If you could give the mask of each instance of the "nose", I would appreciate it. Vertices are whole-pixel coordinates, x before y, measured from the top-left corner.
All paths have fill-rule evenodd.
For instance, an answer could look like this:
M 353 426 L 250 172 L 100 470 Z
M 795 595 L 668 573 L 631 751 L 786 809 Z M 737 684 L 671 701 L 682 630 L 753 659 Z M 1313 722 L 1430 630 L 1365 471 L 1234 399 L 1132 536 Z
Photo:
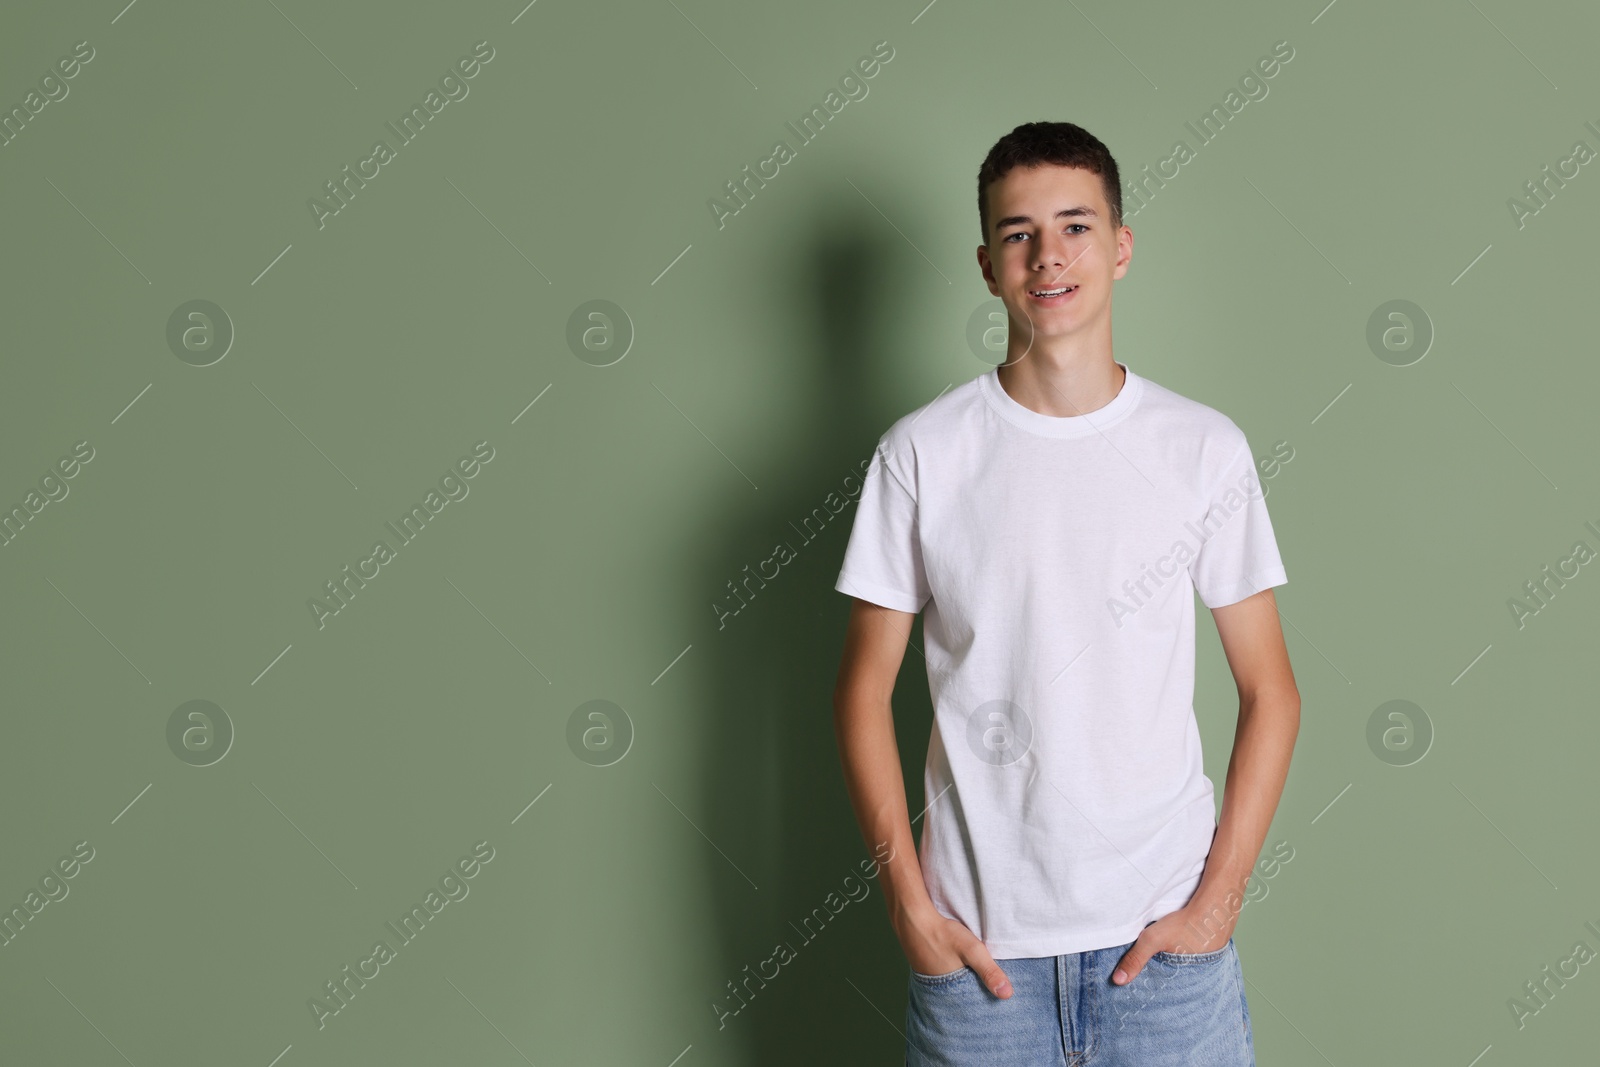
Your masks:
M 1043 232 L 1034 244 L 1032 256 L 1032 266 L 1037 273 L 1052 281 L 1058 279 L 1091 250 L 1091 245 L 1082 242 L 1079 248 L 1065 236 L 1058 233 Z
M 1040 234 L 1034 245 L 1032 264 L 1037 271 L 1060 271 L 1067 266 L 1067 243 L 1061 235 L 1047 230 Z

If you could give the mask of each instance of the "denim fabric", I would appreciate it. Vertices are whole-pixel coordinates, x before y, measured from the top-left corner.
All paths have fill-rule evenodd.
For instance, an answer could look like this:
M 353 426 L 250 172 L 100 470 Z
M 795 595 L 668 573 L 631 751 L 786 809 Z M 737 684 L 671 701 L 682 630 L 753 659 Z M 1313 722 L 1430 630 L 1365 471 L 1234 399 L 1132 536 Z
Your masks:
M 1223 948 L 1201 954 L 1156 953 L 1130 984 L 1114 986 L 1110 976 L 1130 944 L 1051 957 L 996 959 L 1014 987 L 1011 998 L 995 998 L 969 967 L 937 977 L 911 972 L 906 1025 L 908 1067 L 1254 1067 L 1253 1039 L 1237 950 L 1231 937 Z

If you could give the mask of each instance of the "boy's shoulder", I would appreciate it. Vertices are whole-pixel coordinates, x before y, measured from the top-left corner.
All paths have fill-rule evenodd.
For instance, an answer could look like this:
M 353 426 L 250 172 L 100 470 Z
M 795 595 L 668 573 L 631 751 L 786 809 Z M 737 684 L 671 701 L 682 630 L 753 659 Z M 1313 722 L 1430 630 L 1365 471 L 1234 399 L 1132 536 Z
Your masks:
M 1127 383 L 1137 390 L 1132 409 L 1100 435 L 1078 436 L 1077 441 L 1107 440 L 1151 479 L 1161 470 L 1169 483 L 1193 486 L 1213 485 L 1243 462 L 1250 464 L 1246 434 L 1230 417 L 1218 409 L 1146 378 L 1125 363 L 1131 377 Z M 911 498 L 920 500 L 929 478 L 947 481 L 952 472 L 972 471 L 982 465 L 986 445 L 999 441 L 1011 429 L 984 391 L 993 370 L 950 388 L 895 420 L 880 438 L 870 468 L 887 473 Z M 1047 447 L 1048 438 L 1038 438 L 1041 447 Z
M 1143 378 L 1140 406 L 1145 420 L 1160 433 L 1178 440 L 1223 447 L 1232 446 L 1235 453 L 1245 446 L 1245 433 L 1228 415 L 1216 408 L 1164 386 L 1148 378 Z
M 1172 442 L 1180 447 L 1192 446 L 1213 454 L 1231 448 L 1230 456 L 1245 446 L 1245 433 L 1226 413 L 1143 376 L 1125 363 L 1132 387 L 1138 390 L 1137 404 L 1125 422 L 1138 434 Z M 908 454 L 940 447 L 968 447 L 970 443 L 960 431 L 974 427 L 979 418 L 987 414 L 983 380 L 992 376 L 992 369 L 953 387 L 895 420 L 882 435 L 879 449 Z

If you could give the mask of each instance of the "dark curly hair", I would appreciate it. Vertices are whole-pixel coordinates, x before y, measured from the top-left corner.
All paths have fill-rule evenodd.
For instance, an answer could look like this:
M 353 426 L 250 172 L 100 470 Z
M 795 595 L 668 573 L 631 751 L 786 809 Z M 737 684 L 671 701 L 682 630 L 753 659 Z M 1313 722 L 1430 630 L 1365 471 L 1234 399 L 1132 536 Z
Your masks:
M 1096 137 L 1077 125 L 1065 122 L 1030 122 L 1019 126 L 999 139 L 986 155 L 978 173 L 978 201 L 983 243 L 990 241 L 990 221 L 986 195 L 989 186 L 1017 167 L 1053 164 L 1080 168 L 1099 175 L 1111 213 L 1114 230 L 1123 224 L 1122 199 L 1118 166 L 1107 147 Z

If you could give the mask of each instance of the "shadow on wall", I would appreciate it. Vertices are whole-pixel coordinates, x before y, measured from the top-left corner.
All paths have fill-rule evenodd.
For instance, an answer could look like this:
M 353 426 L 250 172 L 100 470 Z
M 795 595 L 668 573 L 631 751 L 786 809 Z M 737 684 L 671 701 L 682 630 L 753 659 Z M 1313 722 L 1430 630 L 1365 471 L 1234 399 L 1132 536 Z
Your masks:
M 867 395 L 888 357 L 899 312 L 884 280 L 916 272 L 914 249 L 884 232 L 881 218 L 847 188 L 817 221 L 811 245 L 794 258 L 782 290 L 804 303 L 793 318 L 813 325 L 800 350 L 815 374 L 792 398 L 804 436 L 794 441 L 787 467 L 767 471 L 755 490 L 706 530 L 707 554 L 695 564 L 706 592 L 709 633 L 700 639 L 710 658 L 713 690 L 705 717 L 707 834 L 727 858 L 707 844 L 704 855 L 717 914 L 712 966 L 718 984 L 706 988 L 708 1028 L 695 1055 L 715 1049 L 714 1061 L 770 1066 L 895 1062 L 903 1058 L 907 969 L 887 915 L 870 856 L 848 800 L 833 725 L 832 697 L 851 600 L 833 588 L 853 523 L 864 462 L 890 423 L 924 401 Z M 903 664 L 893 705 L 913 814 L 922 808 L 922 771 L 931 716 L 919 616 Z

